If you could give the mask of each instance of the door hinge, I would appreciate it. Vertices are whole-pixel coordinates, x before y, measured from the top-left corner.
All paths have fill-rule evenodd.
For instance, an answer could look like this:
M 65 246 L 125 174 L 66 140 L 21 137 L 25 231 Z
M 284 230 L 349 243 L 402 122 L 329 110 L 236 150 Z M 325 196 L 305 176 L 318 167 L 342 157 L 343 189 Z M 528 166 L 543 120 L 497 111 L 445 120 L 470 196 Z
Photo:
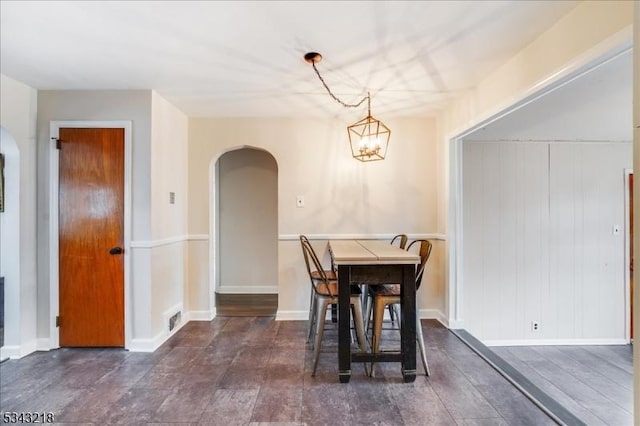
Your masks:
M 60 327 L 61 323 L 60 316 L 56 316 L 56 321 L 55 319 L 56 327 Z
M 60 150 L 61 148 L 61 140 L 58 138 L 53 137 L 50 139 L 55 140 L 56 145 L 56 149 Z

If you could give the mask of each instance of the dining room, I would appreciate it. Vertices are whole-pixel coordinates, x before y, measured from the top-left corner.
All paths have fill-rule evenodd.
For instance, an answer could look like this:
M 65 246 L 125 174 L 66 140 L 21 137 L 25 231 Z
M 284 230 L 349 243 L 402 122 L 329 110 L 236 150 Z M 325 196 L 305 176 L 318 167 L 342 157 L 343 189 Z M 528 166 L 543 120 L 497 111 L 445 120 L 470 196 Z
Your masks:
M 486 140 L 467 138 L 545 95 L 600 66 L 633 45 L 635 2 L 368 2 L 364 12 L 357 3 L 287 2 L 40 2 L 33 8 L 19 2 L 1 2 L 1 123 L 6 182 L 0 233 L 5 309 L 2 381 L 3 408 L 24 409 L 33 401 L 71 421 L 92 421 L 72 402 L 83 394 L 88 405 L 105 398 L 95 419 L 118 423 L 139 404 L 144 407 L 136 421 L 247 422 L 285 421 L 311 424 L 329 422 L 320 402 L 327 388 L 336 393 L 326 404 L 343 416 L 346 424 L 380 422 L 475 424 L 485 421 L 502 424 L 558 422 L 451 330 L 467 329 L 484 344 L 497 344 L 491 325 L 527 331 L 525 340 L 547 335 L 554 318 L 530 313 L 534 300 L 488 305 L 487 296 L 508 296 L 522 285 L 482 288 L 464 262 L 493 251 L 465 232 L 477 225 L 499 236 L 501 220 L 496 214 L 480 225 L 471 220 L 480 216 L 467 189 L 487 178 L 500 184 L 481 194 L 498 197 L 514 188 L 493 161 L 506 152 L 475 152 Z M 72 348 L 60 341 L 69 316 L 60 304 L 66 283 L 60 277 L 61 194 L 65 183 L 58 173 L 65 149 L 64 129 L 123 128 L 121 235 L 103 254 L 122 265 L 118 350 Z M 407 233 L 409 240 L 428 240 L 433 246 L 416 296 L 416 311 L 405 313 L 405 332 L 422 329 L 431 375 L 424 375 L 418 341 L 385 329 L 381 340 L 411 347 L 387 363 L 382 356 L 338 355 L 351 336 L 328 316 L 324 345 L 313 377 L 314 353 L 307 340 L 312 291 L 300 246 L 300 234 L 306 234 L 324 266 L 332 264 L 332 249 L 349 240 L 387 244 L 398 233 Z M 624 310 L 622 326 L 604 317 L 584 328 L 600 333 L 592 344 L 620 344 L 620 327 L 628 327 L 632 296 L 624 286 L 612 299 L 600 298 L 598 312 Z M 221 314 L 220 300 L 239 293 L 276 303 L 275 314 L 245 318 Z M 390 131 L 383 149 L 369 151 L 370 138 L 353 145 L 352 131 L 364 115 Z M 632 138 L 603 137 L 626 151 L 618 157 L 629 169 Z M 52 15 L 68 20 L 65 31 L 43 36 Z M 627 227 L 617 219 L 607 225 L 607 236 L 625 238 Z M 29 391 L 40 374 L 48 389 L 41 398 Z M 297 18 L 311 10 L 317 15 L 314 25 L 300 25 Z M 240 155 L 259 155 L 261 160 L 235 168 Z M 363 12 L 368 18 L 364 27 L 353 29 L 351 17 Z M 524 171 L 532 160 L 544 167 L 544 159 L 518 154 Z M 619 269 L 620 259 L 604 255 L 605 270 Z M 564 172 L 585 173 L 600 166 L 586 164 Z M 96 46 L 109 46 L 100 60 L 83 60 L 100 51 Z M 501 316 L 504 310 L 527 315 L 514 321 Z M 46 61 L 54 51 L 64 60 L 55 67 Z M 278 390 L 284 395 L 281 412 L 273 408 Z M 572 313 L 589 311 L 577 298 Z M 569 311 L 556 310 L 561 328 Z M 315 49 L 321 49 L 322 60 L 308 60 Z M 491 142 L 503 143 L 504 133 L 495 132 Z M 594 297 L 595 283 L 579 296 Z M 568 197 L 559 193 L 549 196 L 557 202 Z M 367 410 L 354 409 L 371 397 Z M 375 378 L 365 371 L 375 361 Z M 503 248 L 498 257 L 518 254 Z M 487 265 L 500 275 L 494 258 Z M 94 311 L 113 305 L 102 300 Z M 574 152 L 555 152 L 571 160 Z M 89 208 L 93 220 L 104 216 Z M 254 366 L 255 384 L 246 368 Z M 582 121 L 598 124 L 592 115 Z

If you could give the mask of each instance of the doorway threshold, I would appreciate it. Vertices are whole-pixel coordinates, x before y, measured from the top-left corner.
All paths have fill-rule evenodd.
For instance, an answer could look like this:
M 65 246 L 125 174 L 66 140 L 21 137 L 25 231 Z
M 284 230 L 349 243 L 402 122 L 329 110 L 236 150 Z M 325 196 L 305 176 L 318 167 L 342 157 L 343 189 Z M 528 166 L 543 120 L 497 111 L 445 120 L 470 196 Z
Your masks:
M 533 383 L 512 366 L 464 329 L 450 329 L 451 332 L 483 359 L 500 374 L 504 377 L 536 405 L 560 425 L 586 425 L 586 424 Z

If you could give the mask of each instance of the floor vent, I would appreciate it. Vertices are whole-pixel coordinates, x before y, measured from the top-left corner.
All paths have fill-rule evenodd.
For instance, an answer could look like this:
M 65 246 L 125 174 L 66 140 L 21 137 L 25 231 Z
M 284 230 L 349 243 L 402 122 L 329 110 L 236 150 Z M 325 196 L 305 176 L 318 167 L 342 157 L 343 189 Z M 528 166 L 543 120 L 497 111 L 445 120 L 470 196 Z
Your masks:
M 183 325 L 182 322 L 183 304 L 177 304 L 171 308 L 166 310 L 163 315 L 163 319 L 165 326 L 166 333 L 170 335 L 172 334 Z
M 169 332 L 173 331 L 176 327 L 181 321 L 181 312 L 179 311 L 169 318 L 168 323 Z

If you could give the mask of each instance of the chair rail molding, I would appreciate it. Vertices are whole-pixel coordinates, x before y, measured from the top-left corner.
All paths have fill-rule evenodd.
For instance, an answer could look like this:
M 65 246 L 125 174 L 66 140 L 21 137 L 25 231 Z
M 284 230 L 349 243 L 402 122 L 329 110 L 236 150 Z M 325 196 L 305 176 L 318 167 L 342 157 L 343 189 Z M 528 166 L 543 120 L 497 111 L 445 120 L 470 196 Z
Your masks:
M 143 240 L 131 241 L 130 246 L 132 248 L 153 248 L 165 245 L 168 245 L 186 241 L 208 241 L 209 237 L 207 234 L 190 234 L 186 235 L 177 236 L 154 240 Z
M 350 240 L 354 239 L 369 240 L 390 240 L 397 234 L 305 234 L 309 240 Z M 448 237 L 444 234 L 432 233 L 408 234 L 407 235 L 410 240 L 415 239 L 424 239 L 446 241 Z M 280 241 L 285 241 L 294 240 L 299 241 L 300 234 L 282 234 L 278 236 Z

